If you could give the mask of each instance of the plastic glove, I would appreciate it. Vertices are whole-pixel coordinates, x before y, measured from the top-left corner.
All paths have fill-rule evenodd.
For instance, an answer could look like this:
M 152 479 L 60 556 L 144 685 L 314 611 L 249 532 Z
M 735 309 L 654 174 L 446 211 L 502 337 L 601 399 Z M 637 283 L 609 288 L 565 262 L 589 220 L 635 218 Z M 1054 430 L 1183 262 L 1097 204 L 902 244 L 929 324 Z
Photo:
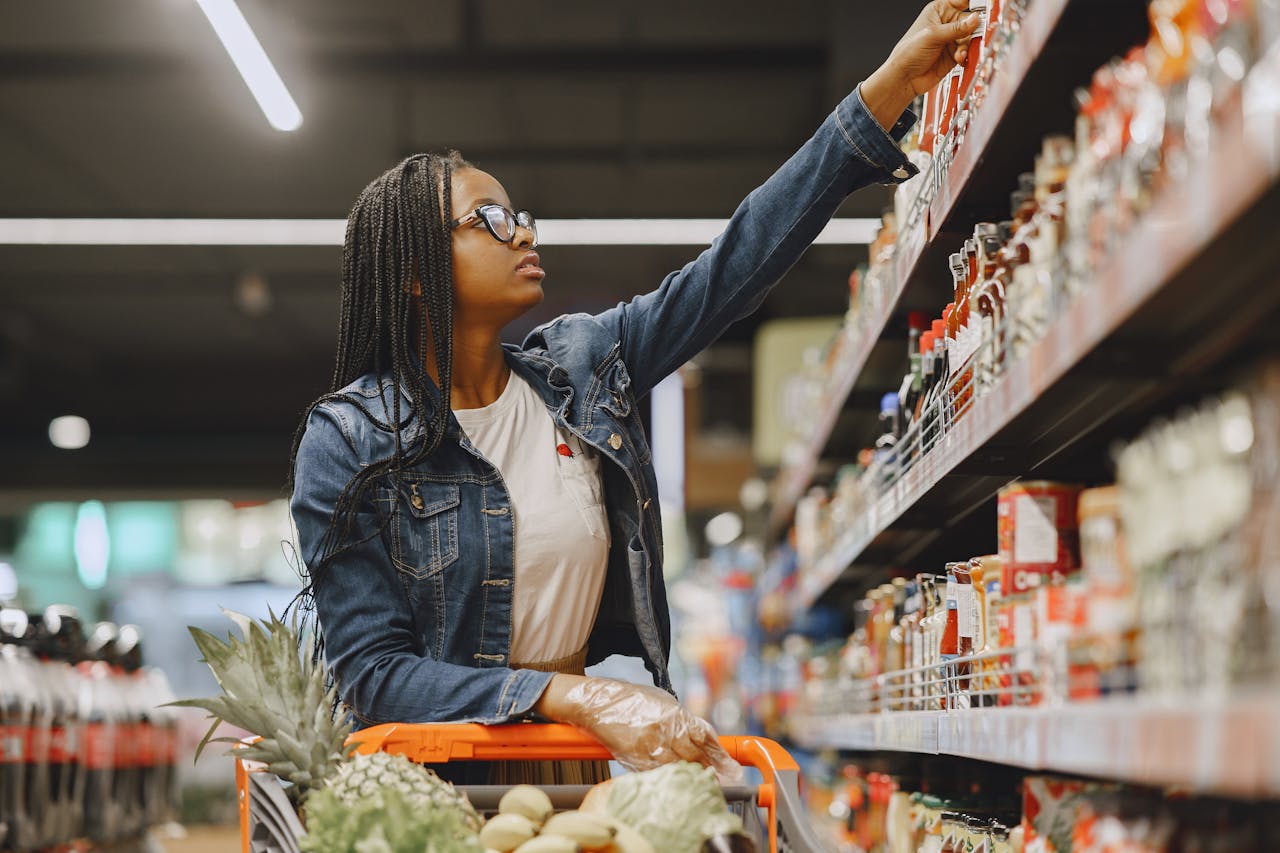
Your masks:
M 711 725 L 683 708 L 670 694 L 653 686 L 639 685 L 603 678 L 586 678 L 576 683 L 563 697 L 560 707 L 559 719 L 588 731 L 612 752 L 616 760 L 629 770 L 641 771 L 679 760 L 689 761 L 714 768 L 722 784 L 736 784 L 743 780 L 742 767 L 723 750 Z

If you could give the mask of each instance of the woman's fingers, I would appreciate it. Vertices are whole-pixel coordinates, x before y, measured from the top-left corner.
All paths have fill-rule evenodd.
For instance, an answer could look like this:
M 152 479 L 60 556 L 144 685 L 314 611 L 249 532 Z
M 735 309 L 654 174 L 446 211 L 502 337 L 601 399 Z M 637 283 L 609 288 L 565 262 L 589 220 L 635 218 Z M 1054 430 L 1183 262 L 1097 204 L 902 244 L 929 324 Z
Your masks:
M 708 725 L 706 738 L 704 742 L 704 750 L 709 759 L 708 764 L 715 769 L 721 784 L 738 784 L 743 780 L 744 774 L 741 765 L 725 751 L 714 731 Z
M 977 13 L 972 13 L 954 21 L 939 24 L 930 29 L 931 40 L 934 44 L 961 43 L 966 42 L 970 38 L 982 19 Z
M 671 749 L 676 759 L 699 764 L 707 764 L 705 753 L 702 747 L 693 741 L 692 733 L 686 732 L 673 739 L 671 743 Z

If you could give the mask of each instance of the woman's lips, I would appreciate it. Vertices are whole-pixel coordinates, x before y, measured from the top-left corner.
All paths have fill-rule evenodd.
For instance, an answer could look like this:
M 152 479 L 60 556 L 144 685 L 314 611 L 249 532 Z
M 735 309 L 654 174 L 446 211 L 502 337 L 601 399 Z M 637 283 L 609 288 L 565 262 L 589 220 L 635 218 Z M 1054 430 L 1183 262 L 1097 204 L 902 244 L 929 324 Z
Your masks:
M 540 256 L 535 252 L 530 252 L 525 255 L 520 264 L 514 272 L 523 277 L 536 278 L 540 279 L 545 278 L 546 274 L 540 265 Z

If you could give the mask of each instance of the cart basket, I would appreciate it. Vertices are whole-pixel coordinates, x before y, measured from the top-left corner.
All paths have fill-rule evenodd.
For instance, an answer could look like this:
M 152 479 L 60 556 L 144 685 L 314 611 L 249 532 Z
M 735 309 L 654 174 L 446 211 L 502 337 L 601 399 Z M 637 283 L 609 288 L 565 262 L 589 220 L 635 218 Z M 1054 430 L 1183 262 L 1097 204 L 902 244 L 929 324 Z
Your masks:
M 576 727 L 558 724 L 521 724 L 493 726 L 474 724 L 392 724 L 371 727 L 354 733 L 348 740 L 361 753 L 385 752 L 402 755 L 416 762 L 435 764 L 456 761 L 551 760 L 593 760 L 613 758 L 606 748 Z M 721 736 L 720 741 L 727 753 L 740 764 L 758 769 L 765 780 L 758 786 L 726 786 L 723 790 L 730 808 L 742 818 L 746 833 L 755 840 L 758 849 L 772 853 L 821 853 L 826 849 L 810 827 L 798 791 L 799 767 L 785 749 L 770 739 L 748 736 Z M 279 778 L 236 757 L 236 773 L 242 853 L 299 853 L 298 840 L 304 830 Z M 507 788 L 502 786 L 457 786 L 485 818 L 497 812 L 498 801 Z M 539 786 L 549 795 L 557 811 L 578 808 L 589 786 Z

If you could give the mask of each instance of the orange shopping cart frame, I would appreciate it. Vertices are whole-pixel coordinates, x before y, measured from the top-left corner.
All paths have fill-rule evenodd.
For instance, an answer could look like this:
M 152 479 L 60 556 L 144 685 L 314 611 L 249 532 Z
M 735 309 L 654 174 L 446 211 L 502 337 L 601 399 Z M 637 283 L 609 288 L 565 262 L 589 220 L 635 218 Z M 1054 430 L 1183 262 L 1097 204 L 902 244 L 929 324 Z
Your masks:
M 498 726 L 471 724 L 392 724 L 377 725 L 354 733 L 348 740 L 361 753 L 385 752 L 402 755 L 416 762 L 433 764 L 462 761 L 611 759 L 606 748 L 576 727 L 558 724 L 521 724 Z M 742 765 L 758 769 L 764 781 L 756 786 L 725 786 L 725 796 L 731 807 L 742 817 L 748 835 L 752 836 L 760 849 L 776 853 L 819 853 L 826 850 L 808 823 L 799 794 L 799 767 L 785 749 L 771 739 L 749 736 L 722 736 L 720 740 L 728 754 Z M 302 828 L 277 778 L 236 758 L 236 774 L 242 853 L 295 853 Z M 481 814 L 493 813 L 505 786 L 460 786 Z M 575 809 L 589 788 L 585 786 L 543 786 L 558 809 Z

